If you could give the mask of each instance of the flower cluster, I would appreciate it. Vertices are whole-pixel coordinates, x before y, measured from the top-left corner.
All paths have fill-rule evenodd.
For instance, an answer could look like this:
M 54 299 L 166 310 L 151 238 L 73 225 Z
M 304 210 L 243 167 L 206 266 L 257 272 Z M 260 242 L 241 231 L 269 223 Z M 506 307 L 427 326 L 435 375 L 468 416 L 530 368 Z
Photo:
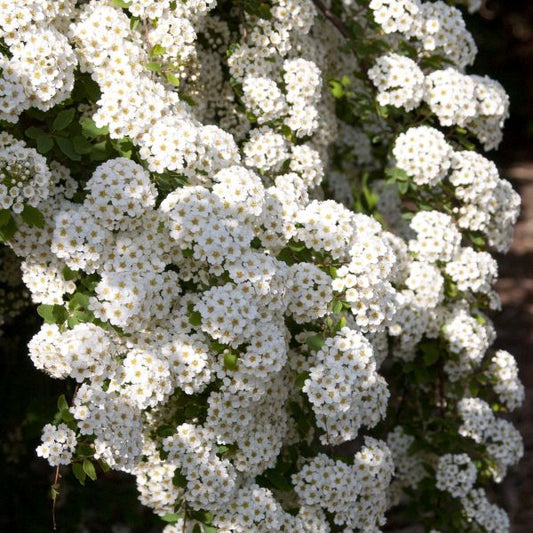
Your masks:
M 488 404 L 480 398 L 465 398 L 459 402 L 458 409 L 463 422 L 459 429 L 460 434 L 477 442 L 487 445 L 487 451 L 494 462 L 491 473 L 496 481 L 501 481 L 505 475 L 508 467 L 518 461 L 523 455 L 523 445 L 520 434 L 509 421 L 496 417 Z
M 44 425 L 42 436 L 42 444 L 37 447 L 37 455 L 46 459 L 52 466 L 65 465 L 70 464 L 77 443 L 76 434 L 73 430 L 69 429 L 65 424 L 61 423 L 57 427 L 51 424 Z
M 467 454 L 461 454 L 455 455 L 451 454 L 447 454 L 439 458 L 436 477 L 436 486 L 441 490 L 448 491 L 452 496 L 457 497 L 466 496 L 471 490 L 476 480 L 477 474 L 477 469 Z
M 29 147 L 23 142 L 2 131 L 0 135 L 0 208 L 5 209 L 10 209 L 15 213 L 22 212 L 25 204 L 35 207 L 48 196 L 51 177 L 51 173 L 47 165 L 46 159 L 34 149 Z
M 415 128 L 411 128 L 406 132 L 401 134 L 396 141 L 393 150 L 397 166 L 411 176 L 417 185 L 435 185 L 445 177 L 449 169 L 452 150 L 441 132 L 428 126 L 421 126 Z
M 316 355 L 316 361 L 309 371 L 309 378 L 302 389 L 307 395 L 317 418 L 317 426 L 324 429 L 325 433 L 321 438 L 324 442 L 337 444 L 355 438 L 361 425 L 372 427 L 382 418 L 385 412 L 388 395 L 387 386 L 382 377 L 376 374 L 371 344 L 361 335 L 344 327 L 336 336 L 327 340 L 325 345 Z M 365 408 L 361 409 L 362 404 Z
M 494 381 L 493 388 L 498 395 L 501 401 L 509 410 L 513 410 L 522 405 L 525 398 L 524 386 L 520 381 L 518 377 L 518 370 L 516 361 L 512 355 L 504 350 L 498 350 L 492 359 L 488 370 L 488 374 Z
M 390 55 L 380 57 L 374 67 L 368 71 L 368 75 L 378 90 L 377 100 L 382 105 L 392 105 L 396 107 L 402 107 L 409 111 L 417 107 L 421 102 L 424 92 L 424 75 L 422 71 L 415 62 L 407 57 L 396 54 L 388 54 Z
M 389 451 L 381 442 L 366 437 L 365 444 L 359 452 L 355 454 L 353 465 L 347 465 L 341 461 L 337 461 L 323 454 L 317 456 L 302 468 L 300 472 L 293 477 L 296 486 L 295 489 L 300 499 L 308 506 L 324 505 L 334 516 L 334 524 L 346 526 L 350 530 L 374 531 L 383 524 L 381 516 L 387 503 L 384 490 L 390 482 L 392 459 Z
M 21 112 L 31 107 L 47 110 L 69 97 L 74 85 L 74 71 L 77 65 L 77 58 L 66 35 L 69 18 L 73 14 L 75 1 L 71 0 L 63 0 L 56 2 L 49 0 L 40 0 L 36 1 L 24 0 L 25 1 L 3 6 L 0 18 L 0 36 L 7 47 L 8 53 L 2 52 L 0 56 L 0 119 L 16 123 Z

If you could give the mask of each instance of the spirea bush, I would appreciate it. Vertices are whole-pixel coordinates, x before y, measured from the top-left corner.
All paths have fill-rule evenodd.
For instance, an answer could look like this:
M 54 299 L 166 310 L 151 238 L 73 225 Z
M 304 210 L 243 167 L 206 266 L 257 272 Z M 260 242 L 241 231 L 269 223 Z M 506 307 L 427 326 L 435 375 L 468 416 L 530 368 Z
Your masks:
M 497 148 L 510 103 L 499 82 L 468 72 L 477 52 L 460 10 L 477 11 L 480 1 L 362 0 L 90 0 L 24 0 L 0 3 L 0 231 L 6 287 L 4 316 L 8 319 L 23 306 L 27 292 L 45 323 L 27 346 L 36 369 L 76 384 L 75 393 L 58 398 L 58 412 L 44 427 L 37 453 L 58 469 L 52 495 L 56 498 L 61 478 L 72 473 L 82 484 L 110 468 L 135 476 L 140 501 L 167 522 L 164 532 L 205 532 L 379 532 L 388 522 L 421 526 L 425 532 L 506 532 L 510 523 L 504 511 L 489 501 L 486 489 L 503 478 L 524 452 L 520 435 L 504 415 L 522 404 L 524 393 L 512 354 L 491 349 L 496 335 L 488 315 L 501 305 L 493 287 L 498 269 L 492 253 L 507 251 L 521 201 L 483 152 Z M 18 261 L 25 289 L 17 279 Z

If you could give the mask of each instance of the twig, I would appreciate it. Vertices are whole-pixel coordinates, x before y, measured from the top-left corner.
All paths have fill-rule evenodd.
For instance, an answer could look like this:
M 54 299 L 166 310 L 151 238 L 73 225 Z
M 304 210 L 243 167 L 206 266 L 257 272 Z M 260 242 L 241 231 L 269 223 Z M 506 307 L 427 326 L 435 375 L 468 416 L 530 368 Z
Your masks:
M 56 508 L 57 494 L 54 494 L 52 508 L 52 512 L 53 528 L 54 532 L 57 528 L 56 517 Z M 53 490 L 57 490 L 56 489 L 60 475 L 60 467 L 58 466 L 57 465 L 53 484 Z
M 242 2 L 240 2 L 239 5 L 239 17 L 241 21 L 241 27 L 243 42 L 246 44 L 248 40 L 248 30 L 246 24 L 246 17 L 244 11 L 244 7 Z
M 313 2 L 319 11 L 321 11 L 325 18 L 327 18 L 339 31 L 345 38 L 349 38 L 350 34 L 347 28 L 341 19 L 340 19 L 324 4 L 322 0 L 313 0 Z

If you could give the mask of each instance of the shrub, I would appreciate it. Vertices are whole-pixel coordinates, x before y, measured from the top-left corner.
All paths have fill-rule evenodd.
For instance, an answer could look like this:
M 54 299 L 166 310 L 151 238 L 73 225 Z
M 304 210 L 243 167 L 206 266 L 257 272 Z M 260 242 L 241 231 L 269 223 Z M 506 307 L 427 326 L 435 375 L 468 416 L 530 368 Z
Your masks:
M 500 481 L 523 453 L 520 435 L 510 422 L 494 414 L 518 408 L 525 396 L 512 355 L 490 349 L 496 335 L 487 313 L 500 307 L 493 287 L 498 268 L 490 253 L 508 250 L 520 203 L 517 195 L 481 151 L 497 148 L 510 103 L 499 82 L 467 73 L 477 50 L 456 2 L 475 12 L 480 2 L 270 0 L 258 3 L 245 0 L 93 0 L 88 2 L 29 0 L 6 4 L 1 13 L 0 144 L 0 231 L 10 283 L 5 311 L 12 314 L 23 305 L 23 292 L 10 265 L 19 260 L 23 281 L 44 322 L 27 347 L 34 365 L 51 376 L 77 384 L 73 394 L 59 397 L 57 414 L 44 428 L 37 454 L 61 471 L 70 469 L 81 484 L 112 468 L 135 476 L 141 502 L 169 523 L 164 532 L 379 532 L 388 515 L 431 531 L 508 531 L 508 516 L 487 499 L 486 485 Z

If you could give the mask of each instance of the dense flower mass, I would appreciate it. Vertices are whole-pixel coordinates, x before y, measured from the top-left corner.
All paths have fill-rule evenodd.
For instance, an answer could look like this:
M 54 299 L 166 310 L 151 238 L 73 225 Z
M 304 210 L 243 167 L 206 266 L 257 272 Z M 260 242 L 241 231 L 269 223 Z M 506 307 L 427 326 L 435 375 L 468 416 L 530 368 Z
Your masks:
M 510 102 L 500 84 L 466 72 L 477 51 L 459 8 L 440 1 L 400 0 L 317 2 L 310 0 L 239 1 L 235 0 L 89 0 L 0 2 L 0 121 L 0 227 L 2 239 L 21 262 L 22 279 L 45 322 L 27 347 L 34 366 L 56 379 L 71 379 L 78 385 L 68 401 L 63 397 L 54 424 L 46 424 L 37 454 L 54 466 L 71 464 L 77 479 L 95 473 L 91 460 L 135 476 L 141 502 L 170 523 L 164 531 L 377 533 L 398 504 L 416 509 L 428 530 L 505 531 L 508 523 L 504 511 L 488 501 L 483 486 L 489 477 L 499 482 L 524 451 L 517 430 L 491 409 L 512 410 L 520 405 L 525 395 L 512 354 L 490 349 L 496 335 L 486 312 L 500 306 L 493 288 L 498 268 L 490 252 L 508 250 L 520 199 L 490 161 L 467 146 L 497 147 Z M 479 1 L 455 2 L 475 12 Z

